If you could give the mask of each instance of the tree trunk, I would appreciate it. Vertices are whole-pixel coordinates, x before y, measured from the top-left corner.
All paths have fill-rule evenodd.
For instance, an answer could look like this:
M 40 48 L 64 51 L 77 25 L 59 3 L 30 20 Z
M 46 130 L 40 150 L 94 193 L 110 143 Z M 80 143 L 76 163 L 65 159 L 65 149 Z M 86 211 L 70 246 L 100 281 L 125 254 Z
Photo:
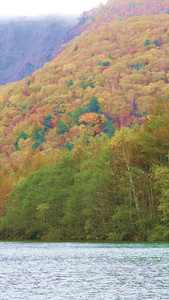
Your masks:
M 126 167 L 129 175 L 130 186 L 131 188 L 134 200 L 136 209 L 137 210 L 139 221 L 141 218 L 140 219 L 139 209 L 139 204 L 138 199 L 136 193 L 135 187 L 131 173 L 131 171 L 129 163 L 128 158 L 124 144 L 123 142 L 123 152 L 125 160 Z

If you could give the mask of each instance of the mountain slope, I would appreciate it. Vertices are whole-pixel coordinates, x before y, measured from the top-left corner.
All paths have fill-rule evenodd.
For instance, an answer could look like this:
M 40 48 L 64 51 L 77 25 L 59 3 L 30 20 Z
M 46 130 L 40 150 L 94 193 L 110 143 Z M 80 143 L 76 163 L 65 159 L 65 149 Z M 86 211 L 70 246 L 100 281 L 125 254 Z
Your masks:
M 115 130 L 123 126 L 130 127 L 134 124 L 143 124 L 149 117 L 150 121 L 152 108 L 157 109 L 159 100 L 166 104 L 164 113 L 168 113 L 169 87 L 169 57 L 168 53 L 169 37 L 169 17 L 167 5 L 167 1 L 160 2 L 152 1 L 150 7 L 145 0 L 140 4 L 135 0 L 132 5 L 125 2 L 117 5 L 117 10 L 113 8 L 116 2 L 110 0 L 107 5 L 95 10 L 94 14 L 87 17 L 86 29 L 80 35 L 61 47 L 61 53 L 51 62 L 46 63 L 44 67 L 19 82 L 11 83 L 0 87 L 0 163 L 2 168 L 1 172 L 13 172 L 15 180 L 11 179 L 12 184 L 17 184 L 17 180 L 38 169 L 41 165 L 51 163 L 57 160 L 66 150 L 70 150 L 78 143 L 78 139 L 83 135 L 87 145 L 100 133 L 104 138 L 113 136 Z

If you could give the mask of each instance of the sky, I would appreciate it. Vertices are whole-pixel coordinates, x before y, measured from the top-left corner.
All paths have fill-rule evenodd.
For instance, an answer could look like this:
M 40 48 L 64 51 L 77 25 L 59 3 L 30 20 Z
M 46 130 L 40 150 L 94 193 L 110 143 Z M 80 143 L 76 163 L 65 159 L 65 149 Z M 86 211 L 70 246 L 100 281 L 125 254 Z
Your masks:
M 32 17 L 39 16 L 53 14 L 57 13 L 62 14 L 79 15 L 84 11 L 89 10 L 100 5 L 100 3 L 105 4 L 107 3 L 107 0 L 4 0 L 2 6 L 1 4 L 0 12 L 0 16 L 1 18 L 12 17 L 17 16 L 15 17 L 30 16 L 34 16 Z

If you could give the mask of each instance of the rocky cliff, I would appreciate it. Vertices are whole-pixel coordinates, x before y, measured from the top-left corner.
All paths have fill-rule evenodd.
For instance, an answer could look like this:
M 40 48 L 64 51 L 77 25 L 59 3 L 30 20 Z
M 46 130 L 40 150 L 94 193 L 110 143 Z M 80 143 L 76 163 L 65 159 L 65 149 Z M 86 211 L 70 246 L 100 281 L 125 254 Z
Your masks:
M 52 60 L 56 56 L 61 45 L 67 42 L 76 36 L 80 34 L 85 26 L 86 17 L 82 15 L 79 19 L 72 18 L 49 17 L 38 19 L 24 19 L 12 20 L 0 23 L 0 85 L 5 85 L 6 83 L 20 80 L 30 75 L 31 73 L 40 68 L 47 62 Z

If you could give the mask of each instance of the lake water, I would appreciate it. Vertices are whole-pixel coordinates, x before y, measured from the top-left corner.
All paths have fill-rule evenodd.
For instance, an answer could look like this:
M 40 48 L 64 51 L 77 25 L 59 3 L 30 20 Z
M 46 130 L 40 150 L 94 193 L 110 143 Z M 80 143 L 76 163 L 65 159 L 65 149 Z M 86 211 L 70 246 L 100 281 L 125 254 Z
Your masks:
M 9 242 L 0 242 L 0 300 L 27 299 L 35 300 L 46 299 L 64 300 L 68 299 L 75 300 L 92 300 L 127 299 L 132 300 L 161 299 L 159 300 L 169 299 L 169 244 L 123 243 L 34 243 Z

